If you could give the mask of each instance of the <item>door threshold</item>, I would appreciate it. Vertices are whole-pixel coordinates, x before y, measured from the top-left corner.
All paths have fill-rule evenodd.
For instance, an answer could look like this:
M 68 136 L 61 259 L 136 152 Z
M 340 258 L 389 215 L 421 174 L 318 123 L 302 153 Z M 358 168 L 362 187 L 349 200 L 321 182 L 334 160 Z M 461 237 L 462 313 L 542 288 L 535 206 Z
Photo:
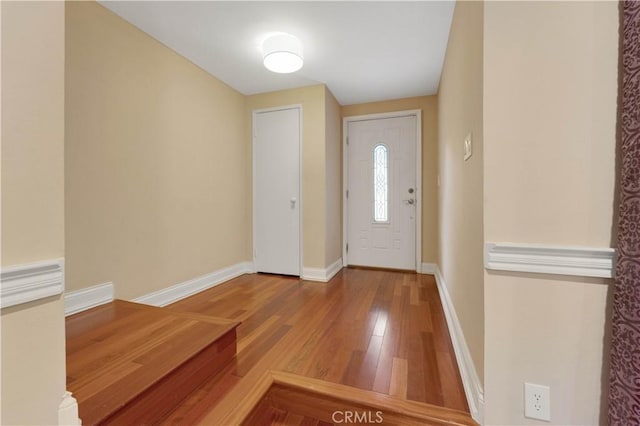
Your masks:
M 349 264 L 351 265 L 347 265 L 347 268 L 353 269 L 368 270 L 377 271 L 392 272 L 413 273 L 417 273 L 417 271 L 412 269 L 405 269 L 395 268 L 381 267 L 361 265 L 353 265 Z
M 262 275 L 271 275 L 286 278 L 291 278 L 300 279 L 300 275 L 288 274 L 279 273 L 267 272 L 258 271 L 255 273 Z

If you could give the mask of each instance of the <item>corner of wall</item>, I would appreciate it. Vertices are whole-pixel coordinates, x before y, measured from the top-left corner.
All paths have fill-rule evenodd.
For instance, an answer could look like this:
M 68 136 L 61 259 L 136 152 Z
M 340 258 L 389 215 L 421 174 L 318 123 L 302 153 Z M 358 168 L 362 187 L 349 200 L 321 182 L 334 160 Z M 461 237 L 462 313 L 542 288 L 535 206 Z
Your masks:
M 65 328 L 61 293 L 64 289 L 64 272 L 61 259 L 65 256 L 64 225 L 64 146 L 65 134 L 64 117 L 65 27 L 64 2 L 1 2 L 2 78 L 2 123 L 11 125 L 2 127 L 1 168 L 2 270 L 1 355 L 1 424 L 57 424 L 60 397 L 65 390 Z M 13 290 L 12 299 L 13 307 L 5 302 L 6 290 Z
M 325 231 L 325 257 L 324 261 L 325 267 L 331 269 L 338 259 L 341 264 L 342 248 L 342 141 L 341 137 L 342 129 L 341 109 L 339 104 L 329 89 L 325 85 L 325 211 L 326 226 Z
M 466 338 L 469 354 L 481 386 L 484 378 L 484 270 L 483 260 L 484 224 L 483 174 L 484 170 L 483 151 L 483 75 L 483 2 L 456 2 L 438 93 L 438 199 L 438 251 L 442 282 L 457 313 L 461 330 Z M 472 134 L 473 154 L 470 159 L 464 160 L 463 142 L 468 134 Z

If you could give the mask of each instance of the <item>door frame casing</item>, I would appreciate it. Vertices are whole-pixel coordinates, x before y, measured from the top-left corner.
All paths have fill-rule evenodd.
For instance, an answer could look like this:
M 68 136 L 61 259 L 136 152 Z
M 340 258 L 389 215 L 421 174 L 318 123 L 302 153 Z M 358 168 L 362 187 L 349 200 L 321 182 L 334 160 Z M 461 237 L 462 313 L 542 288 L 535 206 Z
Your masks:
M 252 165 L 252 260 L 254 272 L 257 270 L 256 255 L 256 163 L 255 151 L 256 137 L 256 114 L 273 112 L 293 109 L 298 109 L 299 128 L 298 143 L 299 156 L 298 157 L 298 195 L 297 193 L 298 205 L 299 235 L 298 247 L 299 253 L 299 276 L 302 277 L 303 265 L 303 194 L 302 167 L 303 121 L 303 104 L 293 104 L 252 110 L 252 131 L 251 135 L 252 141 L 251 147 Z
M 414 110 L 408 110 L 352 116 L 344 117 L 343 122 L 343 192 L 342 196 L 343 204 L 343 224 L 342 228 L 343 242 L 342 246 L 343 260 L 343 267 L 348 266 L 348 254 L 347 250 L 348 234 L 348 201 L 347 199 L 349 162 L 348 153 L 348 127 L 350 122 L 378 120 L 382 119 L 408 117 L 416 117 L 416 188 L 415 192 L 416 206 L 416 213 L 415 230 L 416 234 L 415 243 L 415 268 L 416 272 L 421 272 L 422 256 L 422 148 L 422 110 L 416 109 Z

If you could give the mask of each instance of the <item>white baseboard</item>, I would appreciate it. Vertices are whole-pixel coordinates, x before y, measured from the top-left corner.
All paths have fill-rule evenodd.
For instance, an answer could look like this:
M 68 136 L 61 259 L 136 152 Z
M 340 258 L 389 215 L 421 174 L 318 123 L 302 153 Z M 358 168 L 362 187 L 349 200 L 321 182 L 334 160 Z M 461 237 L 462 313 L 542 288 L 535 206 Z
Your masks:
M 438 266 L 434 263 L 422 263 L 421 266 L 419 273 L 433 275 L 435 275 L 437 267 Z
M 72 396 L 71 392 L 66 391 L 63 397 L 58 409 L 58 425 L 63 426 L 79 426 L 82 424 L 80 419 L 78 415 L 78 405 L 76 399 Z
M 473 419 L 481 425 L 483 424 L 484 414 L 484 392 L 467 345 L 466 341 L 453 304 L 450 297 L 442 275 L 436 264 L 435 269 L 435 277 L 450 334 L 469 407 Z
M 150 293 L 132 300 L 133 302 L 146 304 L 156 306 L 165 306 L 204 290 L 215 286 L 244 274 L 255 272 L 254 266 L 252 262 L 242 262 L 202 276 L 172 286 L 161 290 Z
M 343 262 L 342 258 L 339 258 L 327 268 L 327 281 L 331 280 L 343 267 Z
M 3 268 L 0 272 L 0 307 L 4 308 L 37 300 L 61 294 L 64 292 L 64 259 L 54 259 L 40 262 L 11 266 Z
M 327 282 L 326 275 L 326 270 L 322 268 L 314 268 L 304 267 L 302 273 L 301 279 L 304 280 L 310 281 Z
M 84 311 L 103 304 L 112 302 L 114 299 L 114 289 L 112 281 L 71 292 L 65 293 L 64 299 L 65 311 L 65 316 L 67 316 Z
M 550 274 L 610 278 L 614 276 L 615 262 L 615 249 L 607 247 L 580 247 L 514 243 L 485 243 L 485 268 L 489 270 Z
M 337 274 L 343 267 L 343 262 L 342 258 L 340 258 L 326 268 L 303 268 L 301 279 L 309 281 L 327 282 Z

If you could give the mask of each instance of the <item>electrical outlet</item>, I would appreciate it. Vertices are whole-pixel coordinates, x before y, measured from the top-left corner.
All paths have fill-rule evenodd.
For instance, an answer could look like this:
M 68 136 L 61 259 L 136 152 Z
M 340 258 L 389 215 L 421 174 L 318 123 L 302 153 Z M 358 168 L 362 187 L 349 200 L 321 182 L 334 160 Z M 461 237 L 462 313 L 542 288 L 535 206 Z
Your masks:
M 546 386 L 528 383 L 524 382 L 525 417 L 539 420 L 550 421 L 550 387 Z

